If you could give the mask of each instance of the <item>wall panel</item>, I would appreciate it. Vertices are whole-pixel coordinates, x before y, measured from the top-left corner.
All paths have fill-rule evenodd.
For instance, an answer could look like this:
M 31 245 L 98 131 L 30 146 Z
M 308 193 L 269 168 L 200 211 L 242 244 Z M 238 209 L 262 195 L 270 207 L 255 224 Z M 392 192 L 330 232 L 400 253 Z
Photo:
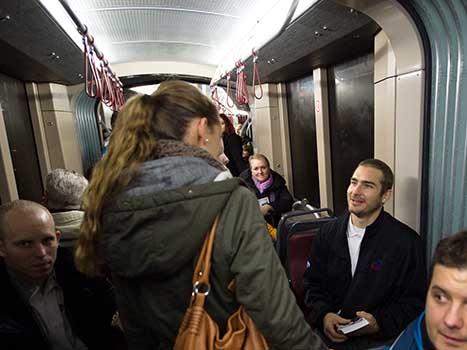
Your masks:
M 313 77 L 309 76 L 286 84 L 290 142 L 294 194 L 298 199 L 307 198 L 313 206 L 320 207 L 320 202 L 318 168 L 316 138 L 316 130 L 314 98 L 314 90 Z
M 347 208 L 346 191 L 351 177 L 355 168 L 361 160 L 373 157 L 374 151 L 374 88 L 373 81 L 374 63 L 373 54 L 369 54 L 328 68 L 329 96 L 329 110 L 331 142 L 333 185 L 334 207 L 336 214 L 340 214 Z
M 43 190 L 39 165 L 34 138 L 24 82 L 14 79 L 0 73 L 0 101 L 9 143 L 10 153 L 15 175 L 16 184 L 19 198 L 40 202 L 43 194 Z

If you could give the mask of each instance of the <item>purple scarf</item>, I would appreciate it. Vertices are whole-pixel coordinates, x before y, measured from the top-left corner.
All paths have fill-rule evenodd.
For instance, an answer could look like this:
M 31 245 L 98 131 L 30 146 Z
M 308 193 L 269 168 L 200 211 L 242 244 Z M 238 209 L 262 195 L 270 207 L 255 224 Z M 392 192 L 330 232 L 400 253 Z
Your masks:
M 259 190 L 260 194 L 261 194 L 269 188 L 273 183 L 273 177 L 271 173 L 269 177 L 266 181 L 262 182 L 258 181 L 255 177 L 252 176 L 252 179 L 257 189 Z

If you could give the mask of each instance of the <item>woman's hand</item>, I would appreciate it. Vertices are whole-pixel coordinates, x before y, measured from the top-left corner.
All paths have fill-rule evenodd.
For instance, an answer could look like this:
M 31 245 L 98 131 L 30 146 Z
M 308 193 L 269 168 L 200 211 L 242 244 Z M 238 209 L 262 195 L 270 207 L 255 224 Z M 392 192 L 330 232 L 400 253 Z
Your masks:
M 272 212 L 273 211 L 273 207 L 272 206 L 268 204 L 263 204 L 265 205 L 260 206 L 261 214 L 262 212 L 263 216 L 265 216 Z

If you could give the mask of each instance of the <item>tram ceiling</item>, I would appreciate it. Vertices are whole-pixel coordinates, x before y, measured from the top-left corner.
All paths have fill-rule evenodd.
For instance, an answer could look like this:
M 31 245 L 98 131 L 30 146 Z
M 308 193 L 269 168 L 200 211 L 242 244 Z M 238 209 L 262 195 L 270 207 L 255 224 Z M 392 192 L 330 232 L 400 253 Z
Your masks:
M 174 0 L 162 1 L 124 0 L 81 0 L 69 2 L 78 16 L 96 39 L 97 44 L 111 63 L 155 61 L 195 63 L 214 66 L 219 63 L 218 51 L 222 40 L 231 35 L 227 32 L 244 13 L 250 1 L 180 1 Z M 374 34 L 379 28 L 369 17 L 329 0 L 320 2 L 290 25 L 285 32 L 260 50 L 258 63 L 263 83 L 289 80 L 309 72 L 315 66 L 331 64 L 341 57 L 348 57 L 371 49 Z M 0 48 L 4 54 L 0 60 L 0 70 L 7 74 L 25 81 L 53 81 L 65 84 L 75 84 L 83 81 L 78 74 L 82 71 L 82 51 L 56 23 L 38 0 L 0 0 Z M 247 77 L 252 77 L 251 56 L 246 62 Z
M 65 84 L 76 84 L 83 81 L 80 76 L 82 72 L 82 52 L 54 21 L 48 13 L 38 2 L 29 0 L 0 0 L 0 72 L 24 81 L 45 82 L 55 82 Z
M 325 0 L 314 7 L 275 40 L 266 44 L 259 54 L 260 58 L 258 62 L 263 83 L 276 83 L 291 80 L 311 74 L 312 70 L 317 67 L 331 65 L 343 60 L 373 51 L 374 35 L 381 29 L 373 20 L 364 14 L 329 0 Z M 247 76 L 252 77 L 252 57 L 246 63 Z

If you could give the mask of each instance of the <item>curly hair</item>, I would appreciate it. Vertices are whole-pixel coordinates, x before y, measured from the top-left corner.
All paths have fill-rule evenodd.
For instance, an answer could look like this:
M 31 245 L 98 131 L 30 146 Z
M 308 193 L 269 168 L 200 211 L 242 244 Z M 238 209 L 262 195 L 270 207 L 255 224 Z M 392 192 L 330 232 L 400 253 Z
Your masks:
M 56 210 L 63 209 L 68 210 L 79 209 L 81 205 L 81 201 L 85 190 L 88 185 L 88 180 L 81 175 L 73 171 L 58 168 L 51 171 L 46 178 L 46 190 L 47 207 L 52 210 Z
M 137 176 L 139 167 L 142 163 L 153 159 L 158 144 L 158 140 L 163 139 L 182 140 L 189 124 L 195 118 L 206 117 L 209 127 L 220 124 L 217 109 L 210 99 L 194 86 L 185 82 L 173 80 L 162 83 L 157 91 L 152 95 L 139 95 L 132 98 L 128 101 L 120 112 L 109 144 L 108 151 L 105 155 L 95 166 L 90 184 L 83 197 L 83 206 L 85 213 L 75 254 L 75 261 L 78 269 L 85 274 L 92 276 L 101 275 L 104 271 L 104 261 L 100 250 L 101 218 L 103 207 Z

